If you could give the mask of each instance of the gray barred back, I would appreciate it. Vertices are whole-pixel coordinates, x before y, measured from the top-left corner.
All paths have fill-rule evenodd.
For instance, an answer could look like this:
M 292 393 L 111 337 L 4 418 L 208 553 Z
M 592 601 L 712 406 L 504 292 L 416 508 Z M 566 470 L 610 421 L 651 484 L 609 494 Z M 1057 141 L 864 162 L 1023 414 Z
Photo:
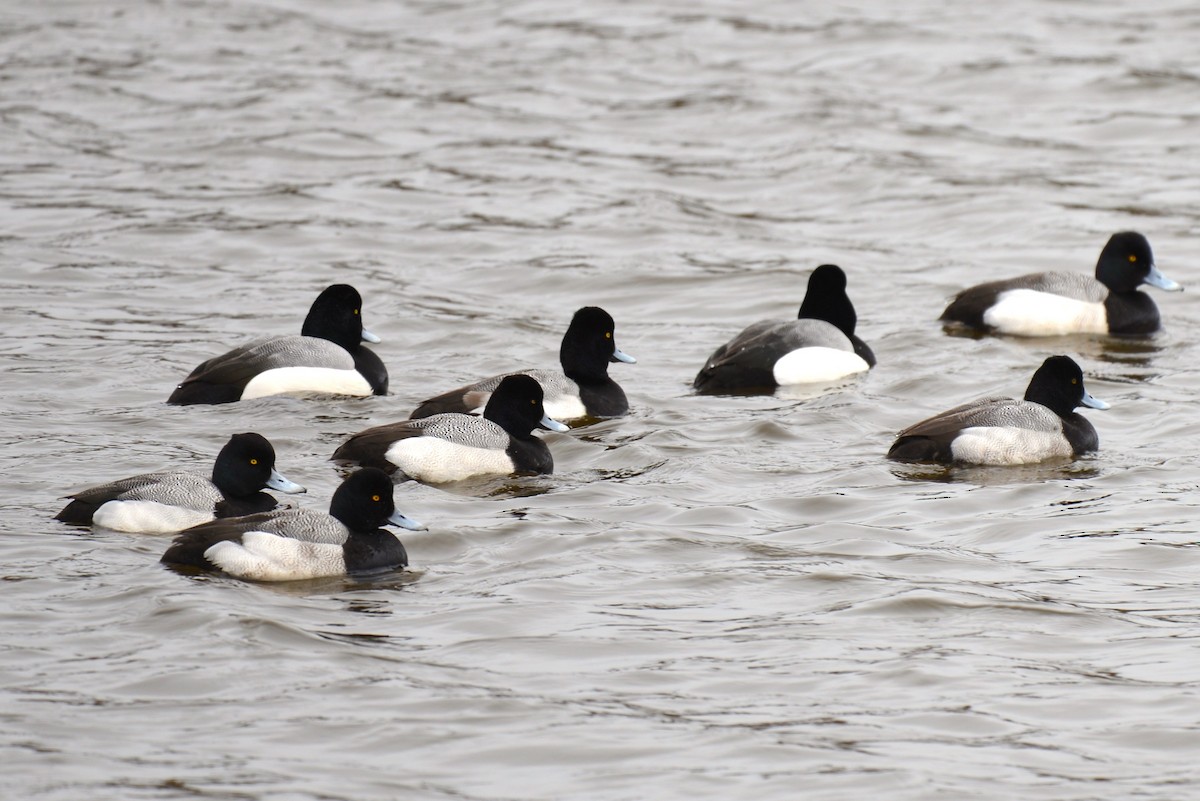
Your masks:
M 1009 427 L 1045 433 L 1057 433 L 1062 431 L 1062 421 L 1053 411 L 1038 403 L 993 395 L 946 411 L 912 426 L 900 432 L 898 437 L 915 436 L 935 436 L 971 427 Z
M 321 338 L 296 335 L 287 336 L 256 340 L 234 350 L 227 354 L 227 361 L 251 361 L 262 371 L 296 366 L 345 370 L 356 370 L 353 356 L 341 346 Z
M 543 388 L 545 402 L 549 403 L 561 397 L 578 397 L 580 392 L 579 385 L 560 371 L 545 369 L 533 369 L 516 371 L 490 377 L 474 383 L 464 388 L 464 395 L 468 393 L 480 393 L 472 396 L 483 400 L 477 405 L 483 405 L 487 402 L 484 393 L 488 396 L 496 389 L 504 378 L 511 375 L 528 375 L 534 378 Z
M 734 359 L 740 351 L 764 346 L 779 356 L 804 347 L 824 347 L 845 351 L 853 351 L 853 344 L 837 327 L 823 320 L 805 318 L 782 321 L 761 321 L 750 325 L 726 345 L 721 356 Z
M 1063 272 L 1046 272 L 1017 277 L 1003 283 L 1003 290 L 1020 289 L 1027 289 L 1059 295 L 1090 303 L 1103 303 L 1109 294 L 1109 289 L 1092 276 L 1083 274 Z
M 455 413 L 447 413 L 405 422 L 405 426 L 420 431 L 423 436 L 436 437 L 462 446 L 493 450 L 505 450 L 511 441 L 509 434 L 499 425 L 485 418 Z
M 185 472 L 158 472 L 125 478 L 78 493 L 72 497 L 89 502 L 102 502 L 106 500 L 134 501 L 141 500 L 209 512 L 224 498 L 215 485 L 206 477 Z
M 289 538 L 307 542 L 340 545 L 348 540 L 350 533 L 347 527 L 329 514 L 307 509 L 286 509 L 271 513 L 267 520 L 258 525 L 254 526 L 253 530 L 266 532 Z

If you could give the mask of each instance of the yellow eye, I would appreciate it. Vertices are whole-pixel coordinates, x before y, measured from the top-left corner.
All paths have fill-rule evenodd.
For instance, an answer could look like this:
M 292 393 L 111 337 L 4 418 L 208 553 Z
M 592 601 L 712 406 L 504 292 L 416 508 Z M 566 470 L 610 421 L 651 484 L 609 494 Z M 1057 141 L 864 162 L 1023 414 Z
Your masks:
M 1074 379 L 1073 377 L 1072 382 L 1071 380 L 1072 385 L 1077 385 L 1078 383 L 1078 379 Z
M 537 403 L 536 399 L 530 401 L 531 405 L 535 405 L 535 407 Z
M 1137 261 L 1137 256 L 1131 253 L 1128 257 L 1129 262 L 1132 263 L 1136 263 Z
M 381 500 L 381 496 L 377 494 L 372 496 L 372 500 L 375 502 L 379 502 Z
M 360 310 L 355 308 L 354 313 L 356 316 L 360 314 Z
M 257 465 L 259 461 L 255 458 L 251 458 L 250 460 L 250 464 L 253 465 Z
M 607 339 L 611 339 L 612 337 L 612 332 L 606 332 L 605 334 L 605 338 Z

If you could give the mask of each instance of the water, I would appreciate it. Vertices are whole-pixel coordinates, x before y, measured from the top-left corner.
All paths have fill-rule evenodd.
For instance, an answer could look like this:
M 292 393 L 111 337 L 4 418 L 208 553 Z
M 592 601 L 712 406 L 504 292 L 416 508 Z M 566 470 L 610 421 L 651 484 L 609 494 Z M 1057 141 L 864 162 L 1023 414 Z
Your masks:
M 1200 795 L 1196 484 L 1197 190 L 1200 11 L 1186 2 L 841 3 L 721 2 L 194 2 L 25 4 L 0 10 L 1 323 L 0 554 L 5 579 L 0 634 L 0 747 L 6 796 L 37 799 L 862 799 L 1178 799 Z M 413 568 L 369 581 L 334 579 L 266 587 L 161 568 L 162 538 L 69 530 L 51 519 L 70 490 L 164 466 L 203 470 L 232 431 L 256 430 L 273 440 L 285 475 L 310 487 L 303 505 L 323 508 L 340 477 L 326 458 L 349 432 L 402 417 L 424 396 L 517 365 L 552 365 L 572 311 L 590 303 L 614 313 L 618 345 L 641 361 L 611 369 L 635 406 L 630 416 L 547 437 L 559 469 L 550 477 L 397 488 L 399 506 L 431 527 L 405 536 Z M 1089 271 L 1109 233 L 1127 228 L 1147 234 L 1164 273 L 1190 287 L 1183 295 L 1156 294 L 1167 328 L 1149 340 L 1020 340 L 945 335 L 934 319 L 961 286 L 1039 268 Z M 169 389 L 199 361 L 258 333 L 294 333 L 317 291 L 339 280 L 358 285 L 392 377 L 392 397 L 354 400 L 269 399 L 222 407 L 166 408 Z M 881 457 L 900 427 L 982 393 L 1019 394 L 1044 356 L 1071 353 L 1110 412 L 1089 412 L 1102 441 L 1094 458 L 1018 469 L 941 469 L 891 464 Z M 754 319 L 793 316 L 810 269 L 840 263 L 879 368 L 856 381 L 774 398 L 695 398 L 687 386 L 709 351 Z

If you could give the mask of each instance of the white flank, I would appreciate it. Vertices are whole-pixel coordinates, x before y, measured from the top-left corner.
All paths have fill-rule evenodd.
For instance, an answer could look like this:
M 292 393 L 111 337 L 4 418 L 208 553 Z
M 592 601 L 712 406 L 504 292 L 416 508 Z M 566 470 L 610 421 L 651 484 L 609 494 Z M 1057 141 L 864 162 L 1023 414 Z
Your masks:
M 546 398 L 544 402 L 544 408 L 546 416 L 559 421 L 580 418 L 587 416 L 587 411 L 580 397 L 576 396 L 560 396 L 552 398 Z
M 242 535 L 242 542 L 228 541 L 218 542 L 205 551 L 205 557 L 223 571 L 237 577 L 260 581 L 281 581 L 307 579 L 345 574 L 346 570 L 342 545 L 305 542 L 264 532 L 252 531 Z
M 1030 464 L 1058 457 L 1071 457 L 1073 453 L 1069 443 L 1061 432 L 1040 432 L 1011 427 L 980 427 L 967 427 L 951 442 L 951 450 L 954 460 L 983 465 L 1007 465 Z
M 773 371 L 776 382 L 783 386 L 798 384 L 833 381 L 852 374 L 867 371 L 870 367 L 865 360 L 853 352 L 818 346 L 800 348 L 790 352 L 776 361 Z
M 545 397 L 544 404 L 545 414 L 553 419 L 560 421 L 586 417 L 587 411 L 581 399 L 577 396 Z M 490 392 L 471 391 L 464 395 L 465 405 L 469 407 L 470 413 L 481 414 L 491 396 Z
M 505 451 L 473 447 L 457 444 L 434 437 L 417 437 L 397 441 L 386 451 L 385 458 L 409 477 L 426 483 L 442 483 L 456 481 L 479 475 L 490 474 L 508 475 L 514 471 L 514 464 Z
M 268 370 L 252 378 L 243 391 L 240 400 L 246 400 L 280 394 L 302 392 L 313 392 L 357 396 L 370 396 L 373 391 L 367 380 L 355 370 L 342 370 L 330 368 L 304 367 L 289 367 Z
M 1027 336 L 1052 336 L 1079 333 L 1095 333 L 1104 334 L 1108 332 L 1107 315 L 1103 304 L 1084 301 L 1030 289 L 1017 289 L 1004 292 L 999 295 L 995 304 L 984 313 L 983 320 L 986 324 L 1004 333 Z
M 213 511 L 202 511 L 142 500 L 109 501 L 98 508 L 93 516 L 93 524 L 113 530 L 132 533 L 171 533 L 215 519 Z

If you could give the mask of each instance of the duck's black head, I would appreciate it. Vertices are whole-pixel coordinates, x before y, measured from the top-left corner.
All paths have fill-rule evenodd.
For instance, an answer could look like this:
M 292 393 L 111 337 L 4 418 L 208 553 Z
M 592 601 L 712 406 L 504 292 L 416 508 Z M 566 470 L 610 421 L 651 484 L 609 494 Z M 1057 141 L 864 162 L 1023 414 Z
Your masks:
M 853 337 L 857 321 L 856 312 L 846 292 L 847 281 L 845 273 L 837 265 L 825 264 L 815 269 L 809 278 L 806 294 L 798 313 L 799 319 L 819 319 L 831 323 L 849 337 Z

